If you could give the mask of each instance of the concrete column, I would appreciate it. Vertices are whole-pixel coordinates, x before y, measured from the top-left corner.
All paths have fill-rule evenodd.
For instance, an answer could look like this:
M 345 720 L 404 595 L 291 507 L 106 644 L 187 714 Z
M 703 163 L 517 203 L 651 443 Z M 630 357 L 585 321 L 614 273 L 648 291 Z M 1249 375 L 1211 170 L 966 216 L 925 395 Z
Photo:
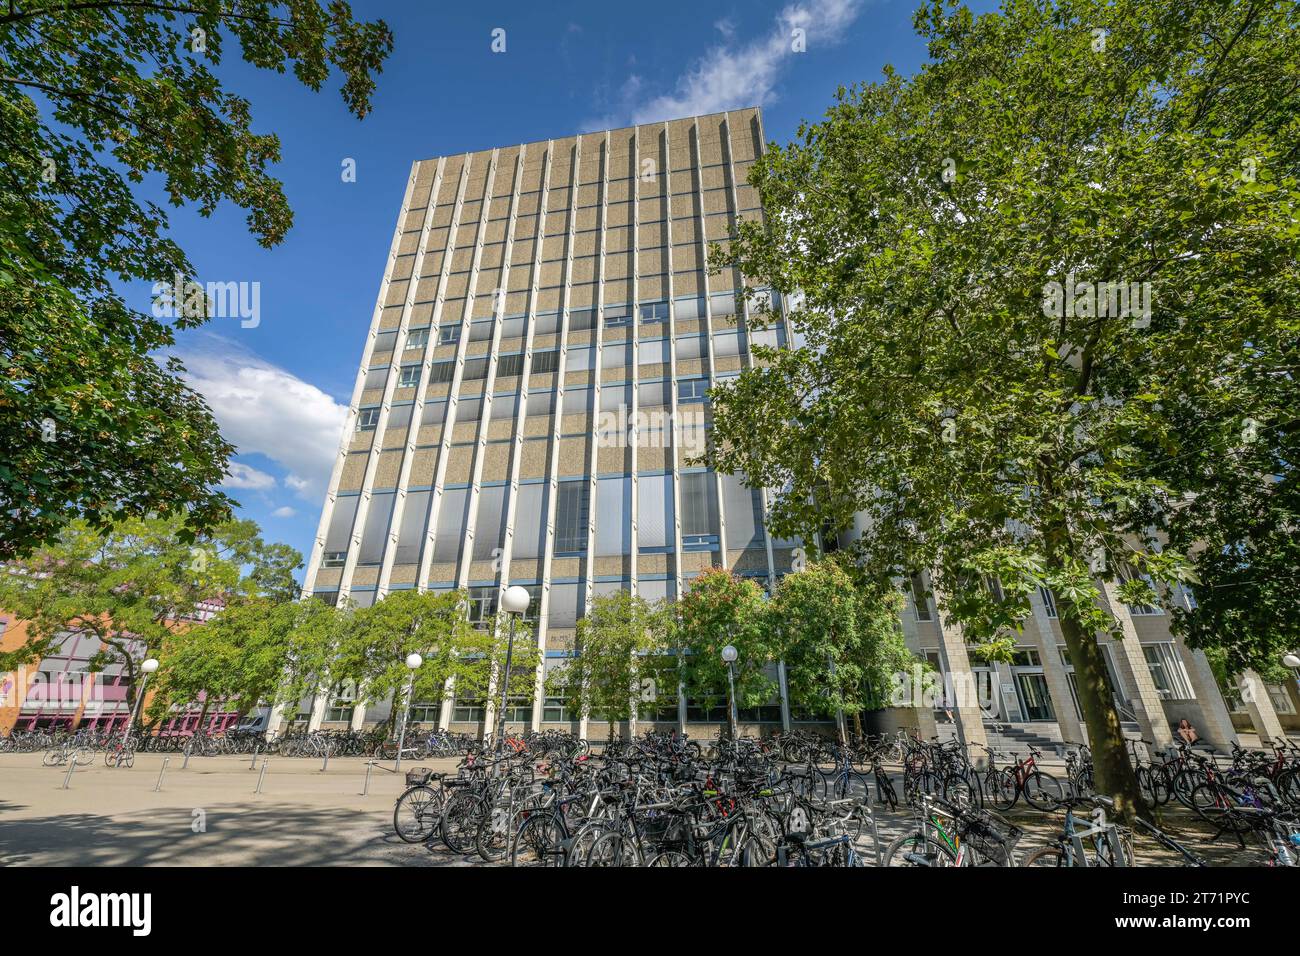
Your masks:
M 269 713 L 265 732 L 268 736 L 273 736 L 278 734 L 284 721 L 284 704 L 276 704 Z
M 358 701 L 354 706 L 353 712 L 350 723 L 350 729 L 356 731 L 361 731 L 364 727 L 367 709 L 366 702 Z
M 1255 671 L 1247 669 L 1239 679 L 1239 687 L 1253 726 L 1260 739 L 1261 745 L 1267 747 L 1275 737 L 1286 737 L 1263 681 Z
M 1116 665 L 1130 682 L 1131 702 L 1143 737 L 1153 742 L 1157 750 L 1166 748 L 1173 743 L 1173 734 L 1147 663 L 1128 607 L 1117 596 L 1118 582 L 1100 581 L 1102 594 L 1122 632 L 1120 639 L 1112 641 Z
M 308 730 L 310 732 L 318 730 L 323 722 L 327 705 L 328 693 L 327 691 L 317 693 L 313 699 L 311 715 L 309 719 Z
M 443 700 L 439 712 L 438 729 L 445 732 L 449 728 L 454 704 L 454 678 L 449 677 L 445 683 Z
M 788 680 L 786 666 L 784 661 L 778 661 L 778 677 L 782 728 L 783 732 L 790 732 L 792 725 L 788 687 Z
M 931 582 L 934 604 L 932 609 L 940 636 L 939 650 L 940 660 L 945 676 L 951 678 L 954 687 L 958 689 L 957 700 L 952 708 L 958 737 L 973 760 L 978 754 L 971 751 L 981 745 L 987 745 L 987 738 L 983 723 L 983 713 L 974 694 L 961 692 L 975 687 L 967 647 L 960 625 L 945 621 L 938 611 L 941 595 Z
M 1057 720 L 1064 739 L 1075 742 L 1084 742 L 1085 736 L 1082 724 L 1077 715 L 1065 668 L 1061 660 L 1052 619 L 1048 616 L 1040 592 L 1031 596 L 1031 605 L 1035 627 L 1034 634 Z
M 1199 704 L 1205 726 L 1197 729 L 1210 744 L 1221 750 L 1228 751 L 1234 743 L 1240 742 L 1216 678 L 1203 651 L 1186 647 L 1180 641 L 1177 645 Z

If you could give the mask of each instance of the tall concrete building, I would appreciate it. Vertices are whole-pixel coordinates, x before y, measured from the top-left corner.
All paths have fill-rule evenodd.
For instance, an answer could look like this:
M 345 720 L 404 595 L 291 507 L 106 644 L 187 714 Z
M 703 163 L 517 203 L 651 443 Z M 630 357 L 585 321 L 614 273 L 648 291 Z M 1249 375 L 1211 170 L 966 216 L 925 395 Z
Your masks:
M 476 621 L 492 619 L 502 587 L 521 584 L 533 595 L 528 617 L 544 659 L 533 696 L 512 701 L 506 718 L 511 728 L 565 728 L 596 737 L 605 733 L 544 694 L 544 673 L 571 655 L 576 622 L 594 596 L 624 588 L 652 600 L 677 597 L 700 570 L 717 565 L 771 583 L 797 564 L 800 542 L 776 540 L 765 529 L 766 495 L 696 463 L 711 424 L 707 389 L 754 363 L 751 346 L 786 344 L 783 302 L 771 296 L 772 321 L 756 322 L 755 303 L 738 299 L 742 279 L 728 268 L 711 275 L 709 242 L 727 239 L 739 221 L 763 215 L 747 172 L 764 147 L 761 115 L 752 108 L 419 161 L 409 176 L 306 578 L 306 594 L 368 606 L 398 588 L 466 589 Z M 941 620 L 925 574 L 916 575 L 902 623 L 910 647 L 955 682 L 974 677 L 983 697 L 885 711 L 873 723 L 1008 745 L 1083 737 L 1072 674 L 1050 593 L 1039 594 L 1010 664 L 973 660 L 959 629 Z M 1123 639 L 1101 638 L 1118 707 L 1132 732 L 1163 742 L 1183 716 L 1221 748 L 1246 729 L 1266 735 L 1297 726 L 1295 687 L 1271 687 L 1231 714 L 1202 654 L 1176 641 L 1159 609 L 1125 607 L 1110 588 L 1105 596 L 1122 627 Z M 494 702 L 455 695 L 450 700 L 416 703 L 414 719 L 458 730 L 486 733 L 495 725 Z M 363 705 L 341 686 L 318 696 L 309 706 L 311 727 L 364 726 L 388 715 L 388 704 Z M 716 732 L 726 713 L 673 697 L 642 706 L 637 718 L 704 734 Z M 779 666 L 774 669 L 781 697 L 740 717 L 760 731 L 796 724 Z
M 576 621 L 592 597 L 624 587 L 651 600 L 675 597 L 700 570 L 717 565 L 768 581 L 792 567 L 797 542 L 775 540 L 764 530 L 764 494 L 697 464 L 710 423 L 707 389 L 752 363 L 751 345 L 785 343 L 783 322 L 754 323 L 755 303 L 740 300 L 741 278 L 730 268 L 710 276 L 709 242 L 727 239 L 739 221 L 762 215 L 747 176 L 764 143 L 760 112 L 752 108 L 419 161 L 411 170 L 306 578 L 308 595 L 366 606 L 399 588 L 467 589 L 477 620 L 492 616 L 502 587 L 521 584 L 534 596 L 528 613 L 549 669 L 570 653 Z M 457 699 L 450 709 L 431 702 L 416 715 L 446 726 L 485 730 L 495 720 L 491 701 Z M 539 693 L 510 707 L 510 726 L 571 726 L 576 716 Z M 314 723 L 370 722 L 343 690 L 324 695 L 314 706 Z M 667 700 L 643 716 L 677 723 L 696 717 L 687 701 Z M 781 720 L 777 706 L 751 716 Z

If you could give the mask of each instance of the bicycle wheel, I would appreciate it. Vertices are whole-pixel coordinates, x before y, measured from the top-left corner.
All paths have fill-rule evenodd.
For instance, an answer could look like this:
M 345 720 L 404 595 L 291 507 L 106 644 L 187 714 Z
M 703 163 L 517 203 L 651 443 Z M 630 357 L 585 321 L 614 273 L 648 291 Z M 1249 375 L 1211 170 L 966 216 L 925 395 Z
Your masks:
M 618 832 L 608 832 L 598 838 L 591 846 L 587 854 L 585 864 L 590 867 L 611 867 L 638 866 L 640 862 L 634 844 Z
M 981 796 L 977 781 L 972 777 L 963 772 L 952 772 L 945 777 L 943 781 L 942 794 L 944 799 L 959 806 L 977 807 L 981 805 Z
M 651 858 L 645 866 L 650 867 L 690 867 L 695 865 L 690 858 L 684 852 L 676 850 L 667 850 Z
M 494 806 L 488 814 L 480 821 L 475 838 L 475 847 L 480 857 L 485 861 L 491 863 L 500 861 L 506 854 L 509 847 L 510 837 L 514 830 L 512 813 L 508 806 Z
M 1154 808 L 1160 804 L 1160 795 L 1156 778 L 1148 767 L 1139 767 L 1135 772 L 1140 795 L 1145 805 L 1149 808 Z
M 42 762 L 44 766 L 51 767 L 61 765 L 64 761 L 61 751 L 49 750 L 44 754 Z
M 412 843 L 422 842 L 432 836 L 440 822 L 442 806 L 437 792 L 426 786 L 418 786 L 407 789 L 399 798 L 394 810 L 393 823 L 396 834 L 405 842 Z
M 1049 846 L 1040 848 L 1027 856 L 1021 865 L 1025 867 L 1065 867 L 1067 863 L 1067 858 L 1063 850 L 1058 846 Z
M 602 836 L 614 830 L 611 822 L 603 820 L 594 820 L 586 823 L 578 829 L 573 838 L 567 856 L 565 866 L 578 867 L 586 866 L 588 856 L 593 846 Z
M 877 801 L 888 806 L 891 811 L 897 809 L 898 798 L 896 790 L 892 781 L 887 772 L 878 767 L 875 772 Z
M 523 822 L 512 841 L 509 864 L 513 867 L 556 867 L 566 865 L 567 852 L 564 846 L 564 831 L 559 822 L 551 813 L 533 815 Z
M 1036 809 L 1043 811 L 1050 811 L 1055 809 L 1060 803 L 1064 796 L 1064 792 L 1059 780 L 1050 774 L 1035 770 L 1025 781 L 1024 794 L 1027 802 Z
M 480 819 L 487 809 L 481 800 L 471 792 L 463 792 L 450 799 L 443 810 L 440 822 L 440 834 L 443 842 L 453 853 L 466 853 L 473 845 Z
M 991 770 L 985 775 L 983 789 L 985 800 L 995 809 L 1001 811 L 1009 810 L 1016 802 L 1021 791 L 1013 769 L 1007 768 L 999 771 Z
M 889 845 L 885 853 L 883 863 L 884 867 L 956 867 L 956 855 L 945 845 L 928 838 L 917 832 L 896 837 Z
M 870 786 L 866 777 L 856 772 L 851 772 L 838 780 L 835 790 L 836 799 L 854 799 L 864 803 L 870 799 Z

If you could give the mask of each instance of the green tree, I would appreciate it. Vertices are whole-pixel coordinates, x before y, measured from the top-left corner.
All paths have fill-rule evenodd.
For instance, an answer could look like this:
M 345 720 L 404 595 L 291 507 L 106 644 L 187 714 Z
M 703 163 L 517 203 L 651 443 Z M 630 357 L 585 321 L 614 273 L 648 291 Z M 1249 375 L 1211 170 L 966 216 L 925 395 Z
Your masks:
M 299 603 L 261 596 L 230 602 L 210 620 L 173 635 L 165 641 L 159 653 L 160 667 L 154 682 L 147 717 L 159 720 L 174 708 L 191 705 L 203 698 L 203 714 L 215 701 L 236 709 L 241 717 L 260 704 L 294 704 L 315 691 L 330 670 L 351 615 L 314 599 Z
M 128 702 L 133 705 L 138 665 L 148 656 L 159 657 L 165 648 L 199 628 L 209 602 L 222 599 L 228 607 L 253 598 L 271 604 L 282 601 L 289 587 L 283 578 L 301 565 L 301 558 L 288 546 L 263 542 L 253 521 L 227 521 L 191 543 L 180 540 L 180 518 L 126 519 L 108 532 L 98 532 L 80 518 L 64 528 L 58 540 L 25 559 L 8 563 L 0 579 L 0 606 L 29 622 L 25 644 L 0 656 L 0 670 L 15 669 L 49 655 L 71 634 L 95 638 L 103 647 L 89 662 L 89 671 L 96 672 L 111 664 L 122 665 L 128 684 Z
M 547 695 L 565 698 L 572 711 L 589 713 L 609 722 L 609 738 L 614 736 L 615 724 L 632 718 L 634 700 L 656 701 L 661 693 L 677 698 L 677 665 L 670 655 L 668 617 L 666 609 L 621 589 L 615 593 L 594 598 L 591 607 L 577 625 L 576 655 L 564 666 L 553 671 L 547 678 Z
M 174 321 L 130 308 L 119 290 L 120 283 L 190 281 L 195 271 L 182 250 L 166 236 L 167 212 L 161 205 L 136 199 L 134 185 L 156 176 L 172 206 L 192 204 L 207 217 L 226 199 L 247 210 L 248 227 L 262 245 L 280 243 L 293 220 L 280 183 L 267 170 L 281 158 L 277 136 L 253 133 L 249 101 L 222 88 L 214 72 L 230 42 L 249 65 L 292 74 L 316 91 L 337 71 L 345 104 L 359 118 L 368 112 L 375 78 L 393 43 L 386 24 L 357 22 L 343 0 L 324 6 L 314 0 L 209 0 L 75 3 L 52 0 L 13 0 L 0 13 L 0 139 L 6 155 L 0 169 L 0 561 L 28 553 L 78 515 L 98 526 L 129 517 L 176 513 L 186 519 L 186 534 L 206 529 L 230 516 L 230 499 L 211 488 L 222 480 L 233 447 L 221 438 L 206 403 L 182 381 L 180 363 L 153 357 L 173 343 L 174 331 L 206 322 L 209 304 L 200 298 Z
M 1233 400 L 1258 379 L 1293 375 L 1297 264 L 1297 7 L 1279 2 L 1230 2 L 1184 6 L 1149 0 L 1008 1 L 1000 12 L 976 17 L 964 6 L 926 2 L 915 19 L 932 59 L 911 79 L 887 69 L 882 81 L 842 91 L 822 122 L 801 127 L 799 141 L 767 152 L 750 173 L 768 217 L 744 224 L 725 255 L 749 280 L 749 295 L 766 286 L 786 297 L 796 348 L 759 353 L 765 365 L 713 389 L 718 468 L 745 474 L 751 485 L 778 489 L 772 522 L 778 533 L 849 527 L 855 512 L 867 512 L 860 548 L 869 565 L 900 573 L 934 567 L 943 595 L 957 595 L 979 574 L 1001 578 L 1001 594 L 940 608 L 975 640 L 994 640 L 1029 614 L 1028 596 L 1039 583 L 1054 590 L 1102 791 L 1113 795 L 1122 814 L 1138 813 L 1137 790 L 1095 635 L 1117 626 L 1098 598 L 1102 581 L 1115 585 L 1126 602 L 1156 599 L 1132 569 L 1166 584 L 1190 579 L 1186 552 L 1159 546 L 1185 490 L 1167 468 L 1170 459 L 1206 448 L 1204 485 L 1240 465 L 1232 450 L 1244 410 Z M 1184 432 L 1187 409 L 1202 417 L 1203 428 Z
M 681 652 L 681 675 L 688 696 L 711 708 L 728 700 L 728 669 L 721 656 L 722 649 L 729 644 L 737 648 L 738 658 L 734 665 L 737 708 L 765 705 L 778 690 L 767 671 L 767 665 L 775 660 L 772 651 L 772 635 L 766 597 L 761 587 L 751 579 L 740 577 L 725 569 L 715 567 L 705 571 L 691 581 L 689 588 L 675 604 L 675 619 L 671 639 Z
M 402 710 L 411 674 L 404 661 L 413 652 L 421 655 L 424 663 L 415 671 L 414 700 L 442 700 L 447 679 L 476 680 L 483 642 L 467 619 L 464 591 L 394 591 L 373 606 L 356 611 L 355 621 L 343 637 L 331 672 L 334 680 L 355 681 L 359 700 L 382 701 L 391 695 L 394 703 L 386 726 L 391 730 Z
M 854 718 L 861 734 L 860 714 L 866 710 L 880 708 L 887 699 L 897 673 L 908 672 L 918 660 L 907 650 L 899 623 L 903 597 L 887 582 L 869 582 L 842 551 L 811 563 L 801 570 L 781 578 L 770 607 L 774 654 L 786 663 L 789 698 L 794 707 L 831 718 L 841 712 Z

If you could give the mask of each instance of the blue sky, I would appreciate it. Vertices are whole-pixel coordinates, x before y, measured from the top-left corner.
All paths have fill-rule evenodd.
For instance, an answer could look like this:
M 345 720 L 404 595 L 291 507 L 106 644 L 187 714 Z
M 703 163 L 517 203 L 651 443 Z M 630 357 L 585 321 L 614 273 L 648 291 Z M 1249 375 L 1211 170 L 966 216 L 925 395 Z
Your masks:
M 910 27 L 917 0 L 809 0 L 715 3 L 659 1 L 653 5 L 581 2 L 451 4 L 355 1 L 356 16 L 386 19 L 395 34 L 395 48 L 379 79 L 371 115 L 359 123 L 346 111 L 334 86 L 315 95 L 287 76 L 254 70 L 230 56 L 219 70 L 224 82 L 252 102 L 255 131 L 279 134 L 283 160 L 276 168 L 295 214 L 295 225 L 279 248 L 264 250 L 248 234 L 241 211 L 229 206 L 205 221 L 184 209 L 172 213 L 172 234 L 188 252 L 203 281 L 260 282 L 260 322 L 247 329 L 236 319 L 214 319 L 205 329 L 180 335 L 175 351 L 188 366 L 191 381 L 207 398 L 227 439 L 238 445 L 228 489 L 268 538 L 292 544 L 308 557 L 411 162 L 420 159 L 756 104 L 762 106 L 768 139 L 786 143 L 802 120 L 819 118 L 840 86 L 877 79 L 886 63 L 910 74 L 924 61 L 925 49 Z M 806 30 L 806 52 L 791 50 L 794 25 Z M 493 29 L 505 29 L 505 53 L 491 52 Z M 356 182 L 343 182 L 342 163 L 349 158 L 356 162 Z M 137 306 L 147 310 L 149 287 L 141 286 Z

